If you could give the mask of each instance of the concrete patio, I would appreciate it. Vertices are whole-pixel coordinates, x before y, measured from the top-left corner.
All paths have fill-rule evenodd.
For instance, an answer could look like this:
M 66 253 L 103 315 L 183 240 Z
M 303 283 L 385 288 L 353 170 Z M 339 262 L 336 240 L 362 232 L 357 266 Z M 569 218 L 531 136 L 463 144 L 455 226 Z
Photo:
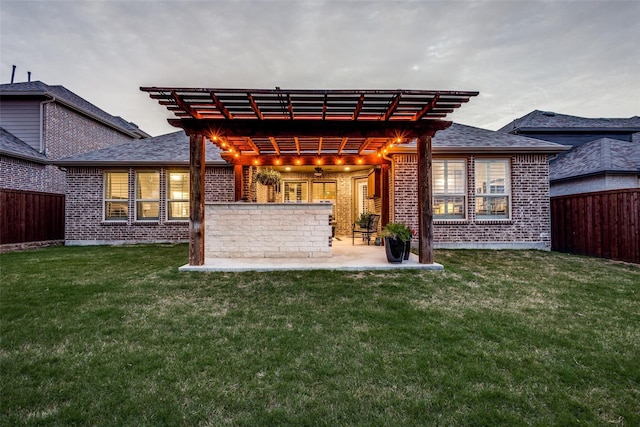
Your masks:
M 411 254 L 409 259 L 399 264 L 392 264 L 387 261 L 384 246 L 368 245 L 358 238 L 353 246 L 351 236 L 341 236 L 333 241 L 332 256 L 324 258 L 227 258 L 205 258 L 205 265 L 199 266 L 184 265 L 178 269 L 182 271 L 221 272 L 266 271 L 324 270 L 386 270 L 409 269 L 443 270 L 443 266 L 437 263 L 429 264 L 419 264 L 417 255 Z

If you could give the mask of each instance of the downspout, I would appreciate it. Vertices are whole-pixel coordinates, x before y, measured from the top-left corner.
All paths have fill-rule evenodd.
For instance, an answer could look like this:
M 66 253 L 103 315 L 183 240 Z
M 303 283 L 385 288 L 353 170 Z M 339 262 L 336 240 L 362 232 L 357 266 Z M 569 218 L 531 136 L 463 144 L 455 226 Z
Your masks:
M 44 101 L 40 102 L 40 113 L 39 130 L 40 148 L 39 152 L 46 156 L 45 144 L 44 137 L 44 105 L 52 103 L 56 101 L 56 97 L 49 95 L 44 95 L 50 97 L 51 99 Z

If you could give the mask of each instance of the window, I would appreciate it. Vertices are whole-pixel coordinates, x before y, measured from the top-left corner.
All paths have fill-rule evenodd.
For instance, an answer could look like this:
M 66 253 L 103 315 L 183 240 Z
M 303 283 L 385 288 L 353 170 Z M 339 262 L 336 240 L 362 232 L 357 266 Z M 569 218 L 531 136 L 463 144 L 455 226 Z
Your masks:
M 466 210 L 465 208 L 466 194 L 466 173 L 465 160 L 433 160 L 432 166 L 433 186 L 433 205 L 434 219 L 464 219 Z
M 167 194 L 167 220 L 188 220 L 190 216 L 189 208 L 190 186 L 190 175 L 188 171 L 168 171 Z
M 336 199 L 336 182 L 313 182 L 313 203 L 335 203 Z
M 284 181 L 284 203 L 302 203 L 308 201 L 308 187 L 307 182 L 301 181 Z
M 509 211 L 510 183 L 509 176 L 509 164 L 508 160 L 477 160 L 475 163 L 475 183 L 476 219 L 508 219 L 510 214 Z
M 104 219 L 107 221 L 127 221 L 128 215 L 128 172 L 105 172 L 104 177 Z
M 336 215 L 335 208 L 336 210 L 336 189 L 337 187 L 336 182 L 313 182 L 312 187 L 312 199 L 313 203 L 333 203 L 333 211 L 332 215 L 334 219 Z
M 160 179 L 158 171 L 143 171 L 136 173 L 136 219 L 144 221 L 159 220 L 159 189 Z

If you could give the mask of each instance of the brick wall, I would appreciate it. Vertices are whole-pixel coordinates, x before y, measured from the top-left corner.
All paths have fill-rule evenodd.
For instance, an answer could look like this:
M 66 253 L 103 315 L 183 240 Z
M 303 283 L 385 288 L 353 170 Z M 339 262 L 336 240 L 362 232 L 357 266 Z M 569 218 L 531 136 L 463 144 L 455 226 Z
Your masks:
M 50 177 L 47 166 L 45 165 L 11 157 L 4 156 L 0 156 L 0 187 L 8 189 L 44 192 L 48 189 L 50 181 Z
M 527 248 L 550 249 L 550 211 L 547 155 L 511 155 L 490 157 L 494 159 L 509 159 L 511 177 L 511 217 L 507 220 L 481 220 L 475 218 L 474 170 L 475 156 L 465 156 L 467 171 L 467 193 L 466 218 L 462 220 L 434 220 L 434 246 L 439 247 L 496 248 Z M 390 209 L 391 221 L 402 222 L 417 230 L 418 226 L 417 185 L 417 155 L 402 155 L 393 155 L 390 183 Z
M 55 160 L 70 156 L 132 141 L 133 138 L 103 124 L 82 115 L 58 103 L 44 104 L 44 120 L 43 127 L 45 154 L 50 160 Z M 47 188 L 38 191 L 65 193 L 65 173 L 54 166 L 47 166 L 47 172 L 50 176 L 47 180 Z
M 218 203 L 205 205 L 205 258 L 285 258 L 293 256 L 313 258 L 331 256 L 331 229 L 329 221 L 332 210 L 331 205 L 268 203 L 264 204 L 246 203 L 235 203 L 227 204 Z
M 160 171 L 160 221 L 142 222 L 135 220 L 135 168 L 111 169 L 129 172 L 129 209 L 127 222 L 103 222 L 104 168 L 69 168 L 67 175 L 66 219 L 65 240 L 67 245 L 80 244 L 120 243 L 176 241 L 188 241 L 188 221 L 166 221 L 166 174 L 169 169 L 173 170 L 177 168 L 167 168 L 153 169 Z M 228 167 L 218 168 L 208 167 L 205 172 L 205 201 L 234 201 L 234 180 L 233 169 Z

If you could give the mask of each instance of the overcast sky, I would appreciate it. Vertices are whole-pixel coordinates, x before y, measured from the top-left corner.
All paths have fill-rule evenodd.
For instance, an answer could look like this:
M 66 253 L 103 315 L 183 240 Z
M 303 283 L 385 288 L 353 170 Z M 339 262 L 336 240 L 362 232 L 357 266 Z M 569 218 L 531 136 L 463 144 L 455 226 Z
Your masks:
M 535 109 L 588 117 L 629 117 L 640 114 L 640 1 L 352 1 L 23 1 L 0 1 L 0 83 L 10 82 L 12 65 L 17 65 L 15 82 L 27 81 L 27 71 L 32 71 L 32 79 L 52 85 L 62 85 L 110 113 L 132 121 L 154 136 L 176 130 L 165 123 L 170 114 L 138 89 L 142 86 L 226 87 L 260 88 L 387 89 L 470 90 L 481 93 L 449 118 L 457 122 L 494 130 Z

